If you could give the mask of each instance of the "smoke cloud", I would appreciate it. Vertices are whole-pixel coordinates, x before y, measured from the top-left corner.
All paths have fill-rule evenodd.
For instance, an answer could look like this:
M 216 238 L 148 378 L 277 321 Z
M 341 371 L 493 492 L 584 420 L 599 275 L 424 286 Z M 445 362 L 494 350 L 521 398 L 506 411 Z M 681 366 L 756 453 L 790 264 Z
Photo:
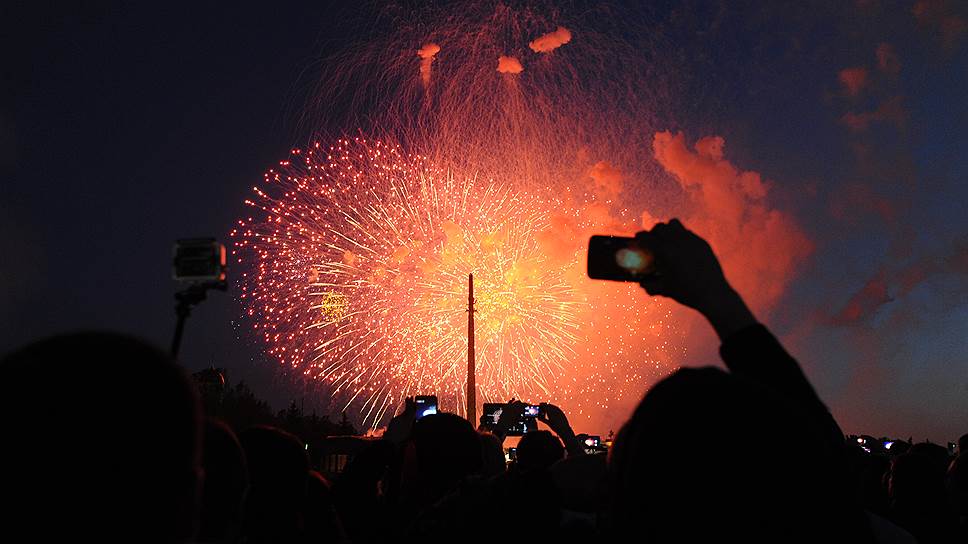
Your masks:
M 622 190 L 623 186 L 623 180 L 622 173 L 616 168 L 604 161 L 599 161 L 590 169 L 589 176 L 593 179 L 595 193 L 598 199 L 605 202 L 609 202 L 614 201 Z
M 724 138 L 717 136 L 705 137 L 697 141 L 693 149 L 689 149 L 682 133 L 659 132 L 654 135 L 653 148 L 655 158 L 664 169 L 676 179 L 691 201 L 692 210 L 680 215 L 687 226 L 707 239 L 716 251 L 731 282 L 758 311 L 767 311 L 774 307 L 800 266 L 813 250 L 813 244 L 792 216 L 772 207 L 768 201 L 769 185 L 756 171 L 741 171 L 723 156 Z
M 839 79 L 848 95 L 853 97 L 859 95 L 867 84 L 868 80 L 868 69 L 861 67 L 845 68 L 839 72 Z
M 940 42 L 943 48 L 950 51 L 956 47 L 968 30 L 968 21 L 964 12 L 964 4 L 948 0 L 920 0 L 913 6 L 912 11 L 920 26 L 936 37 Z
M 833 325 L 851 325 L 866 322 L 872 319 L 880 308 L 890 302 L 905 297 L 924 283 L 938 276 L 950 276 L 963 280 L 968 276 L 968 237 L 957 241 L 941 252 L 916 259 L 901 267 L 892 269 L 886 267 L 879 270 L 850 298 L 845 306 L 830 319 Z
M 888 293 L 889 288 L 883 271 L 879 271 L 876 275 L 869 279 L 860 290 L 853 295 L 839 312 L 833 316 L 832 323 L 836 325 L 848 325 L 857 323 L 866 319 L 874 314 L 880 307 L 894 300 Z
M 874 111 L 863 112 L 857 113 L 853 112 L 849 112 L 844 115 L 842 119 L 843 123 L 849 128 L 854 131 L 862 131 L 866 130 L 874 123 L 891 123 L 899 127 L 904 125 L 907 119 L 907 113 L 902 104 L 902 99 L 899 95 L 883 101 Z
M 901 64 L 899 58 L 893 48 L 889 43 L 880 43 L 875 51 L 878 67 L 881 71 L 890 75 L 896 75 L 900 72 Z

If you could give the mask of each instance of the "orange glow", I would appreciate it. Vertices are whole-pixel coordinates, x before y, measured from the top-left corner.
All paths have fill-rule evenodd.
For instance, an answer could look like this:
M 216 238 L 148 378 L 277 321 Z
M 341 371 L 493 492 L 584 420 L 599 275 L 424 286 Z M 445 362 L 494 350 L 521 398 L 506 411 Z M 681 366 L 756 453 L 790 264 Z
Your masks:
M 435 55 L 440 52 L 440 46 L 434 43 L 427 43 L 417 51 L 417 55 L 421 59 L 420 66 L 420 75 L 425 87 L 430 84 L 431 74 L 431 66 L 434 60 Z
M 569 42 L 572 37 L 571 33 L 568 29 L 559 26 L 555 31 L 545 34 L 530 42 L 529 46 L 535 53 L 546 53 L 554 50 Z
M 518 74 L 523 71 L 523 67 L 517 58 L 508 56 L 503 56 L 503 55 L 498 58 L 498 63 L 497 70 L 499 73 Z

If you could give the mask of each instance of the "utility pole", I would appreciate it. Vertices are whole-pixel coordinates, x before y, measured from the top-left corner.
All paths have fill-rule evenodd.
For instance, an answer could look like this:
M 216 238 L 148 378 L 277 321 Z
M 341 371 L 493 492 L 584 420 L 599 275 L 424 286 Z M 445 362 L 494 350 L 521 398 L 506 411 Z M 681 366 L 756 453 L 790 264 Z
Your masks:
M 469 274 L 469 280 L 468 310 L 468 364 L 466 394 L 467 404 L 466 413 L 469 421 L 476 430 L 478 424 L 476 414 L 476 386 L 475 379 L 476 375 L 475 358 L 475 353 L 474 294 L 473 274 Z

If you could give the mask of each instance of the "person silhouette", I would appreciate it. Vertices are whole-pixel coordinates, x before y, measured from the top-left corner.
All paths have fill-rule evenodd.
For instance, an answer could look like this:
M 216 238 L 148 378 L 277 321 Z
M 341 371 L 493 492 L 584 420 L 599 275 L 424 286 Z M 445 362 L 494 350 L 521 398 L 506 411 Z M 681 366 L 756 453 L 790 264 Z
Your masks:
M 88 332 L 52 337 L 24 347 L 0 360 L 0 419 L 4 434 L 4 447 L 0 449 L 0 503 L 5 511 L 0 531 L 8 537 L 38 541 L 94 541 L 185 542 L 194 535 L 202 477 L 200 453 L 200 411 L 195 392 L 184 372 L 162 351 L 138 339 L 116 333 Z

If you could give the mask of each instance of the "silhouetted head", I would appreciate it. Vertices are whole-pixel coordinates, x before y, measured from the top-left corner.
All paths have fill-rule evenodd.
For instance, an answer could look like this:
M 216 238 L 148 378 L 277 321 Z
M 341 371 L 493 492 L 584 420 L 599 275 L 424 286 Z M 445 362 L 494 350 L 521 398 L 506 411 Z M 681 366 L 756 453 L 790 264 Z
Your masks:
M 951 464 L 946 475 L 946 484 L 949 502 L 954 512 L 961 516 L 968 516 L 968 455 L 959 455 Z
M 906 510 L 925 510 L 937 508 L 946 501 L 944 485 L 945 469 L 939 466 L 937 460 L 923 453 L 916 453 L 913 447 L 911 452 L 896 457 L 892 460 L 890 473 L 888 481 L 888 492 L 894 508 L 900 508 Z
M 617 437 L 610 458 L 613 516 L 620 535 L 630 530 L 652 541 L 693 541 L 708 537 L 723 540 L 767 539 L 777 541 L 814 534 L 829 537 L 836 520 L 842 520 L 841 501 L 831 480 L 844 475 L 831 469 L 832 452 L 827 451 L 819 430 L 779 395 L 758 384 L 713 368 L 680 370 L 652 387 Z
M 559 491 L 563 507 L 570 510 L 593 513 L 606 510 L 608 505 L 608 485 L 606 461 L 606 455 L 595 454 L 589 455 L 569 456 L 551 467 L 550 472 L 556 487 Z
M 908 452 L 911 448 L 911 444 L 906 441 L 895 441 L 890 448 L 889 453 L 893 456 L 897 456 L 902 455 Z
M 245 505 L 244 518 L 245 532 L 249 541 L 260 542 L 298 538 L 301 533 L 302 519 L 306 499 L 309 465 L 304 445 L 297 437 L 279 429 L 268 426 L 256 426 L 241 432 L 240 440 L 248 462 L 250 485 Z
M 944 473 L 947 469 L 951 460 L 950 454 L 947 448 L 938 444 L 927 442 L 915 444 L 910 448 L 909 452 L 913 454 L 923 455 L 931 460 L 935 464 L 937 472 Z
M 209 418 L 205 423 L 203 455 L 204 481 L 201 515 L 198 534 L 196 540 L 200 542 L 231 542 L 237 539 L 241 531 L 243 501 L 248 487 L 248 475 L 245 457 L 240 444 L 233 431 L 223 422 Z
M 958 450 L 959 455 L 967 451 L 968 451 L 968 432 L 959 438 L 958 443 Z
M 521 439 L 517 447 L 517 467 L 522 470 L 546 469 L 556 462 L 564 458 L 564 449 L 559 439 L 549 431 L 542 430 L 527 433 Z
M 502 444 L 499 438 L 490 432 L 480 432 L 480 437 L 482 448 L 482 476 L 492 477 L 504 473 L 506 469 L 506 462 Z
M 423 417 L 414 423 L 411 437 L 414 449 L 417 473 L 425 492 L 430 494 L 427 498 L 434 497 L 438 498 L 455 487 L 462 480 L 471 474 L 480 474 L 483 466 L 481 441 L 477 432 L 469 422 L 455 414 L 439 413 Z
M 329 542 L 333 541 L 342 542 L 346 541 L 346 536 L 342 525 L 337 514 L 332 490 L 329 481 L 317 471 L 311 469 L 308 474 L 307 485 L 307 497 L 305 523 L 307 542 Z
M 865 452 L 858 444 L 848 444 L 849 451 L 853 454 L 854 470 L 857 485 L 856 490 L 862 506 L 868 511 L 886 517 L 888 510 L 888 499 L 885 486 L 885 479 L 890 467 L 890 458 L 880 455 L 872 455 Z
M 0 457 L 0 502 L 5 510 L 1 531 L 21 532 L 36 541 L 56 540 L 56 533 L 65 532 L 75 541 L 113 541 L 170 542 L 186 540 L 193 534 L 197 516 L 200 479 L 200 428 L 198 403 L 188 378 L 163 351 L 134 338 L 113 333 L 83 333 L 53 337 L 28 346 L 4 358 L 0 366 L 0 415 L 4 436 Z

